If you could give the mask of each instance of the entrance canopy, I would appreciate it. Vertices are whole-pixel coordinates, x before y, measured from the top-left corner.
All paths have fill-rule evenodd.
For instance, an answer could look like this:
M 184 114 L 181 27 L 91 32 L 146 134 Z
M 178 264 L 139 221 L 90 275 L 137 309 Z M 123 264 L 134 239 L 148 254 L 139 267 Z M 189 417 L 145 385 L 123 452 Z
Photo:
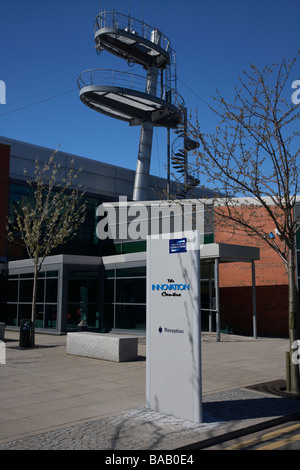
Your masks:
M 220 263 L 237 262 L 251 262 L 260 259 L 260 252 L 259 248 L 249 246 L 239 245 L 226 244 L 222 243 L 213 243 L 211 244 L 201 245 L 200 253 L 201 261 L 204 262 L 211 262 L 217 259 Z

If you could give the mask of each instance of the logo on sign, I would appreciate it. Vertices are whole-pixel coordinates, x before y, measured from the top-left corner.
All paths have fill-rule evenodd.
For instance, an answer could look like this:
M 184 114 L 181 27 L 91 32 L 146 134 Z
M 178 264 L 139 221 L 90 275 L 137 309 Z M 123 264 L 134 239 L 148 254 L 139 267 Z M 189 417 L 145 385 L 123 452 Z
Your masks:
M 167 279 L 168 283 L 152 284 L 152 291 L 161 291 L 161 296 L 166 297 L 181 297 L 181 291 L 190 291 L 190 284 L 182 283 L 175 283 L 173 279 Z M 173 292 L 173 291 L 177 291 L 178 292 Z
M 183 239 L 173 239 L 169 240 L 169 252 L 170 254 L 175 253 L 180 253 L 187 252 L 187 239 L 185 238 L 181 238 Z

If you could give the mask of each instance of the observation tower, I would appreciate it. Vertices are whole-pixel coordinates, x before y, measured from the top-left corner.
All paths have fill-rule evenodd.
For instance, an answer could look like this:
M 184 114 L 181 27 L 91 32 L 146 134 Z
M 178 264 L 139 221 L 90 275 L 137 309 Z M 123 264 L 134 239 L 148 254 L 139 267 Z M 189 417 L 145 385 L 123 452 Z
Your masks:
M 178 125 L 183 123 L 184 115 L 184 101 L 177 91 L 176 68 L 175 53 L 172 49 L 169 39 L 160 31 L 130 16 L 112 11 L 101 11 L 96 18 L 94 31 L 95 47 L 98 53 L 105 51 L 127 61 L 128 65 L 137 64 L 144 68 L 144 74 L 138 75 L 127 72 L 104 69 L 94 69 L 83 72 L 78 79 L 81 101 L 88 106 L 96 111 L 111 117 L 128 122 L 132 126 L 141 125 L 141 130 L 136 172 L 133 195 L 133 201 L 147 200 L 148 179 L 152 149 L 153 129 L 155 125 L 169 129 L 176 129 Z

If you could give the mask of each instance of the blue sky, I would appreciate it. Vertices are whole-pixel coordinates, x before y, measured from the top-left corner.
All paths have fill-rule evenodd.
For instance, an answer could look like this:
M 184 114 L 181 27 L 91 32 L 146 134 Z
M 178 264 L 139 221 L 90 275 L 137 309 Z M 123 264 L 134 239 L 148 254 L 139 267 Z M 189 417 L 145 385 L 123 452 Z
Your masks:
M 112 9 L 132 16 L 160 29 L 170 40 L 177 57 L 178 92 L 184 97 L 188 111 L 195 111 L 197 107 L 204 131 L 213 131 L 213 116 L 207 105 L 218 89 L 226 98 L 230 97 L 241 73 L 251 63 L 260 67 L 281 61 L 283 57 L 292 58 L 300 47 L 300 0 L 185 0 L 62 0 L 0 0 L 0 45 L 1 49 L 0 78 L 6 85 L 6 104 L 0 104 L 0 135 L 42 146 L 60 150 L 135 170 L 141 129 L 92 111 L 81 103 L 77 87 L 77 77 L 85 70 L 95 68 L 110 68 L 144 75 L 143 69 L 137 66 L 131 71 L 125 62 L 105 52 L 98 56 L 94 48 L 93 25 L 100 8 Z M 151 174 L 166 177 L 166 129 L 155 129 L 152 150 Z M 300 78 L 300 70 L 296 70 L 295 80 Z M 171 134 L 172 141 L 177 136 Z

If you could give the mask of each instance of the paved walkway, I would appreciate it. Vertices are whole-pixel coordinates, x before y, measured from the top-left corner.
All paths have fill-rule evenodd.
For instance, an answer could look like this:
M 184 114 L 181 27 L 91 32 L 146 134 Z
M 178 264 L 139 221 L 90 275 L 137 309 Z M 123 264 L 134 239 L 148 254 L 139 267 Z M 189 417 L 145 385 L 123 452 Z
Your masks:
M 75 357 L 66 354 L 66 336 L 36 335 L 36 348 L 23 350 L 18 347 L 18 332 L 5 331 L 6 365 L 0 365 L 0 449 L 87 450 L 169 450 L 181 448 L 201 448 L 229 433 L 241 433 L 254 426 L 266 426 L 275 420 L 282 420 L 288 415 L 300 412 L 300 401 L 295 400 L 271 393 L 268 387 L 248 388 L 254 385 L 285 379 L 285 353 L 288 347 L 288 340 L 264 338 L 255 339 L 241 336 L 221 334 L 221 342 L 216 342 L 215 333 L 202 333 L 203 424 L 196 424 L 152 411 L 145 407 L 146 363 L 146 349 L 145 340 L 139 340 L 138 362 L 116 363 L 93 359 Z

